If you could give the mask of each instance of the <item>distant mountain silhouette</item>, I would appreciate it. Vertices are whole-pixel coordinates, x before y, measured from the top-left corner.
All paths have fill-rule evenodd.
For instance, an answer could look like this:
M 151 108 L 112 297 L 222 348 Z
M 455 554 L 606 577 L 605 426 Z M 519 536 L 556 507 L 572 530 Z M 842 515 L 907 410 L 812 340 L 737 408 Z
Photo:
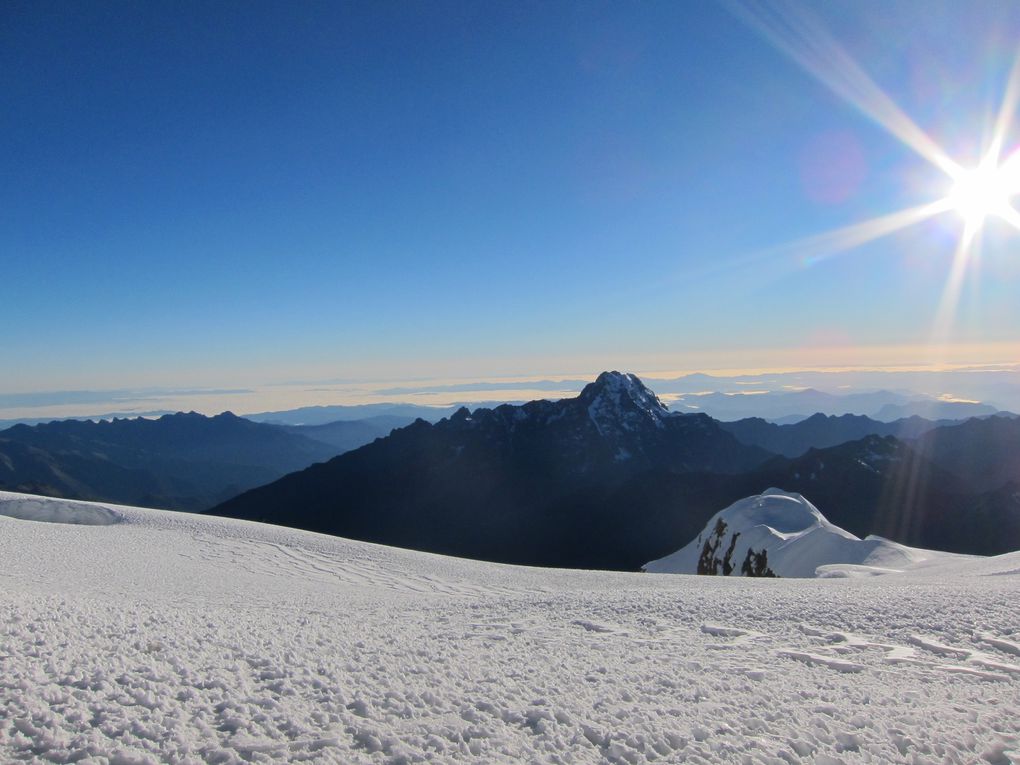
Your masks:
M 856 393 L 834 394 L 809 388 L 797 391 L 778 391 L 735 393 L 682 394 L 670 406 L 676 411 L 700 411 L 726 422 L 756 417 L 776 422 L 800 421 L 812 413 L 835 415 L 853 414 L 869 416 L 873 419 L 889 422 L 918 415 L 928 419 L 962 419 L 993 414 L 998 410 L 994 406 L 982 403 L 947 401 L 919 395 L 885 390 Z
M 912 439 L 944 424 L 955 424 L 956 421 L 931 421 L 916 416 L 892 422 L 885 422 L 862 415 L 845 414 L 837 416 L 817 413 L 794 424 L 779 425 L 756 417 L 720 424 L 744 443 L 759 446 L 786 457 L 797 457 L 812 448 L 825 448 L 860 439 L 870 435 L 892 435 L 902 439 Z
M 874 413 L 873 417 L 880 420 L 891 421 L 912 417 L 920 417 L 928 419 L 949 420 L 961 420 L 969 418 L 982 418 L 994 415 L 999 411 L 994 405 L 976 402 L 932 400 L 920 400 L 907 402 L 902 404 L 888 404 L 882 407 Z
M 1020 548 L 1020 494 L 1004 488 L 984 491 L 926 458 L 895 437 L 874 435 L 792 457 L 776 456 L 757 446 L 741 443 L 722 424 L 705 415 L 670 413 L 635 376 L 604 372 L 576 398 L 470 411 L 463 409 L 434 425 L 420 420 L 366 446 L 240 495 L 209 512 L 441 553 L 526 564 L 632 570 L 687 543 L 722 507 L 775 486 L 807 495 L 835 523 L 860 536 L 876 532 L 906 544 L 960 552 L 993 553 Z M 869 423 L 835 418 L 839 438 Z M 909 420 L 897 426 L 910 432 L 928 425 Z M 823 423 L 818 420 L 802 429 L 800 437 Z
M 978 489 L 985 490 L 995 489 L 1008 482 L 1020 483 L 1020 418 L 999 416 L 975 419 L 934 430 L 920 437 L 915 445 L 915 449 L 924 456 Z
M 453 414 L 458 407 L 432 407 L 413 404 L 391 403 L 379 403 L 376 404 L 308 406 L 293 409 L 249 414 L 244 415 L 245 419 L 253 421 L 279 425 L 304 426 L 326 425 L 341 421 L 362 421 L 379 417 L 392 417 L 405 419 L 408 423 L 420 418 L 433 422 Z
M 0 432 L 0 487 L 52 495 L 181 510 L 201 510 L 225 498 L 335 455 L 337 448 L 274 426 L 250 422 L 228 412 L 210 418 L 193 412 L 168 415 L 155 419 L 119 419 L 98 422 L 69 420 L 31 426 L 18 425 Z
M 371 442 L 377 438 L 389 435 L 393 429 L 406 426 L 417 418 L 395 415 L 379 415 L 357 420 L 343 420 L 317 425 L 287 425 L 283 426 L 286 431 L 335 447 L 337 454 L 352 450 Z

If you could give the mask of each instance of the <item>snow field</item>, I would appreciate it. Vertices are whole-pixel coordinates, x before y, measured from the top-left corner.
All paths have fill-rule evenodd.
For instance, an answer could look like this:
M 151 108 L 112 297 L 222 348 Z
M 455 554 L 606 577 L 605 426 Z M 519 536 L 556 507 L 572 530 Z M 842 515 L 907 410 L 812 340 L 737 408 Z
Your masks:
M 493 565 L 410 552 L 237 521 L 114 507 L 122 522 L 107 526 L 76 526 L 0 517 L 0 761 L 124 763 L 188 762 L 483 762 L 1020 763 L 1020 616 L 1016 607 L 1020 556 L 960 562 L 906 574 L 861 579 L 765 580 L 563 571 Z M 20 501 L 18 495 L 0 494 L 0 514 Z

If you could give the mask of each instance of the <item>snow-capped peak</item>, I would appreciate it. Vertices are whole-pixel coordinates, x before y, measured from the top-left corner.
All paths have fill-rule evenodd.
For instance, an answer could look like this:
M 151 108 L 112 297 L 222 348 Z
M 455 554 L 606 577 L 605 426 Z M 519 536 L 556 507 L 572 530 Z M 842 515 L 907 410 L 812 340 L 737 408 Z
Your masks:
M 662 421 L 671 414 L 654 393 L 645 386 L 636 375 L 615 371 L 601 372 L 594 382 L 584 388 L 579 397 L 585 403 L 590 418 L 600 433 L 604 435 L 615 427 L 631 431 L 644 420 L 651 421 L 656 427 L 662 427 Z
M 680 550 L 644 565 L 643 570 L 654 573 L 700 573 L 724 575 L 757 575 L 795 577 L 870 575 L 901 571 L 936 558 L 961 557 L 905 546 L 873 535 L 863 540 L 828 521 L 816 507 L 802 495 L 771 488 L 761 494 L 739 500 L 712 517 L 700 535 Z

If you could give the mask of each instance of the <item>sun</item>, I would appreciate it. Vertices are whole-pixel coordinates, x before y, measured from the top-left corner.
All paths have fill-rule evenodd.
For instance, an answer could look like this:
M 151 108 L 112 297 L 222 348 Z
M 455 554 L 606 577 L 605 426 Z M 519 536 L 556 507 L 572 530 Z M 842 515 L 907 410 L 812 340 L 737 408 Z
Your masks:
M 977 167 L 960 171 L 955 178 L 947 199 L 952 209 L 956 211 L 969 226 L 980 226 L 987 217 L 994 216 L 1008 218 L 1015 214 L 1011 205 L 1011 198 L 1020 192 L 1020 177 L 1010 166 L 1016 162 L 997 166 L 987 160 Z

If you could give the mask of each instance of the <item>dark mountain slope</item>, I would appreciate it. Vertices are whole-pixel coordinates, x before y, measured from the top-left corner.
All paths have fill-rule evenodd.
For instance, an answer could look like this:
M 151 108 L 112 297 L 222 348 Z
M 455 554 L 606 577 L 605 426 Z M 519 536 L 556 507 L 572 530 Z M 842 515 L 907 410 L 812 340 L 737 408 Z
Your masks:
M 172 493 L 172 487 L 147 471 L 126 468 L 97 455 L 72 452 L 56 455 L 34 446 L 0 439 L 0 489 L 93 501 L 120 501 L 120 497 L 156 497 Z
M 19 425 L 0 432 L 0 478 L 7 487 L 38 486 L 41 493 L 172 509 L 199 510 L 232 495 L 334 455 L 337 449 L 274 426 L 250 422 L 227 413 L 210 418 L 194 413 L 181 413 L 153 419 L 123 419 L 96 422 L 67 420 L 34 426 Z
M 976 488 L 982 490 L 994 490 L 1009 482 L 1020 483 L 1020 418 L 1012 417 L 995 416 L 979 419 L 974 419 L 958 424 L 934 430 L 918 439 L 914 447 L 918 452 Z
M 989 500 L 969 484 L 919 454 L 907 444 L 893 437 L 868 436 L 862 439 L 826 449 L 813 449 L 795 459 L 776 459 L 750 474 L 745 496 L 776 486 L 805 495 L 834 523 L 860 536 L 876 534 L 910 545 L 955 552 L 995 554 L 1020 548 L 1020 516 L 1014 518 L 1009 506 Z M 972 513 L 984 501 L 988 510 L 979 528 Z
M 892 435 L 902 440 L 915 438 L 947 422 L 943 421 L 938 422 L 915 417 L 885 423 L 862 415 L 846 414 L 838 416 L 817 413 L 808 418 L 793 424 L 779 425 L 760 418 L 748 418 L 731 422 L 724 422 L 720 425 L 745 444 L 756 445 L 778 454 L 789 457 L 798 457 L 812 448 L 827 448 L 873 435 L 884 436 Z
M 378 438 L 388 436 L 393 429 L 408 426 L 416 418 L 391 415 L 380 415 L 359 420 L 344 420 L 318 425 L 286 425 L 282 427 L 287 431 L 334 447 L 337 454 L 358 448 Z

